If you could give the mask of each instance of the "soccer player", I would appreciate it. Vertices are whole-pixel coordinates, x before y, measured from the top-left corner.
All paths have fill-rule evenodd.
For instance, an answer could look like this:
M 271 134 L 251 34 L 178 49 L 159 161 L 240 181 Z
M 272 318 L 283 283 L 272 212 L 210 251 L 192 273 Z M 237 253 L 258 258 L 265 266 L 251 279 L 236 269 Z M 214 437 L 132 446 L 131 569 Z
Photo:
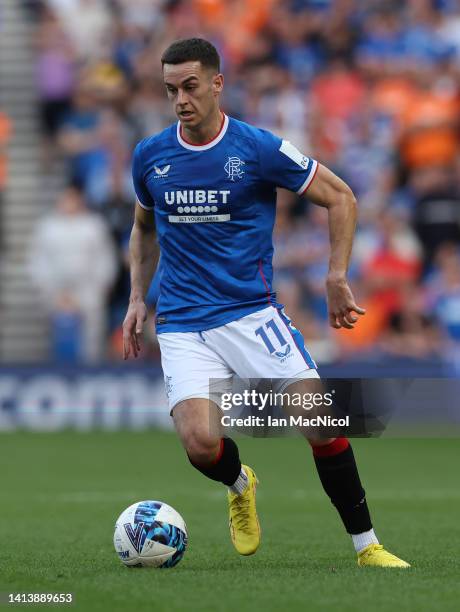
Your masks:
M 160 289 L 156 315 L 156 325 L 168 398 L 174 425 L 192 465 L 206 476 L 228 487 L 231 539 L 240 555 L 254 554 L 261 540 L 255 501 L 257 479 L 252 468 L 241 464 L 236 443 L 229 437 L 221 437 L 212 432 L 209 421 L 218 419 L 219 407 L 210 400 L 209 380 L 233 377 L 286 380 L 286 388 L 294 379 L 306 385 L 318 376 L 315 363 L 305 348 L 301 334 L 290 323 L 272 289 L 272 234 L 275 217 L 277 185 L 294 191 L 328 210 L 331 251 L 326 284 L 330 325 L 335 328 L 353 328 L 365 310 L 357 306 L 346 279 L 356 220 L 356 201 L 349 187 L 328 169 L 300 153 L 291 143 L 226 115 L 220 109 L 219 100 L 224 84 L 218 53 L 212 44 L 199 38 L 176 41 L 162 55 L 164 85 L 179 122 L 142 141 L 136 147 L 133 160 L 133 178 L 137 199 L 130 243 L 131 295 L 123 329 L 125 359 L 141 350 L 139 340 L 146 317 L 145 297 L 158 262 L 157 236 L 161 254 Z M 350 534 L 361 566 L 408 567 L 407 563 L 385 550 L 376 537 L 351 446 L 346 437 L 309 440 L 321 483 Z M 275 354 L 291 342 L 290 359 L 281 359 Z

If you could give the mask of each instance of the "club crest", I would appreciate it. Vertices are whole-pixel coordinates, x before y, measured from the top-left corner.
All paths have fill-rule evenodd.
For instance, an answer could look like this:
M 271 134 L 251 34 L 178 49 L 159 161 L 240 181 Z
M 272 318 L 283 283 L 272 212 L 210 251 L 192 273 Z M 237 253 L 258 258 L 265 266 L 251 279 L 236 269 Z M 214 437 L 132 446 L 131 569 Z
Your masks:
M 234 182 L 235 178 L 241 179 L 244 175 L 244 171 L 242 168 L 246 163 L 236 156 L 231 156 L 233 157 L 229 157 L 224 167 L 225 170 L 229 179 Z

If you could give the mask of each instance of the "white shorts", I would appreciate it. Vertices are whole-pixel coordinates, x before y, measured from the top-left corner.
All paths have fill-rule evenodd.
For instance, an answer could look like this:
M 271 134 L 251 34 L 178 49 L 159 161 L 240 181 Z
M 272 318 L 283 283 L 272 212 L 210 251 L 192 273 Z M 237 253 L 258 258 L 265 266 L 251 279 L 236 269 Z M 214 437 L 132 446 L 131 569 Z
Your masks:
M 219 327 L 201 332 L 178 332 L 162 333 L 158 335 L 165 383 L 170 409 L 183 400 L 191 398 L 210 398 L 210 379 L 231 379 L 235 375 L 242 379 L 277 379 L 276 392 L 281 392 L 292 379 L 319 378 L 315 363 L 304 346 L 303 336 L 293 325 L 282 309 L 271 306 Z

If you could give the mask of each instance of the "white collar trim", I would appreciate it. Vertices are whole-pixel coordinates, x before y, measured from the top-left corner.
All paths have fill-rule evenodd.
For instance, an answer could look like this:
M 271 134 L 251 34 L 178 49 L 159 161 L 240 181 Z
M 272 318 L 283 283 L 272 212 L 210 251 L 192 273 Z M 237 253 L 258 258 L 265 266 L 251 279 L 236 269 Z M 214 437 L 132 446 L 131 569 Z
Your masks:
M 179 143 L 185 148 L 189 150 L 196 151 L 202 151 L 207 150 L 215 146 L 222 140 L 226 133 L 229 124 L 229 120 L 228 116 L 224 113 L 224 120 L 221 128 L 218 134 L 209 142 L 202 145 L 196 145 L 189 143 L 182 138 L 181 131 L 181 125 L 179 120 L 177 126 L 177 138 Z

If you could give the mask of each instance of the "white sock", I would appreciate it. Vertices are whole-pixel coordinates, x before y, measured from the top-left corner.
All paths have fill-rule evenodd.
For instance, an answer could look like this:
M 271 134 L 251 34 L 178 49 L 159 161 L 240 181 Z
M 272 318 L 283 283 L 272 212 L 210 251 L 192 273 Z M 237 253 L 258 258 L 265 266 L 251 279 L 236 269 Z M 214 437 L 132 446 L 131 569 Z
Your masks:
M 229 487 L 230 491 L 235 494 L 240 495 L 244 492 L 248 484 L 248 478 L 242 466 L 240 473 L 238 477 L 233 485 Z
M 356 552 L 358 553 L 366 547 L 371 544 L 380 544 L 374 532 L 374 529 L 358 534 L 353 534 L 351 535 Z

